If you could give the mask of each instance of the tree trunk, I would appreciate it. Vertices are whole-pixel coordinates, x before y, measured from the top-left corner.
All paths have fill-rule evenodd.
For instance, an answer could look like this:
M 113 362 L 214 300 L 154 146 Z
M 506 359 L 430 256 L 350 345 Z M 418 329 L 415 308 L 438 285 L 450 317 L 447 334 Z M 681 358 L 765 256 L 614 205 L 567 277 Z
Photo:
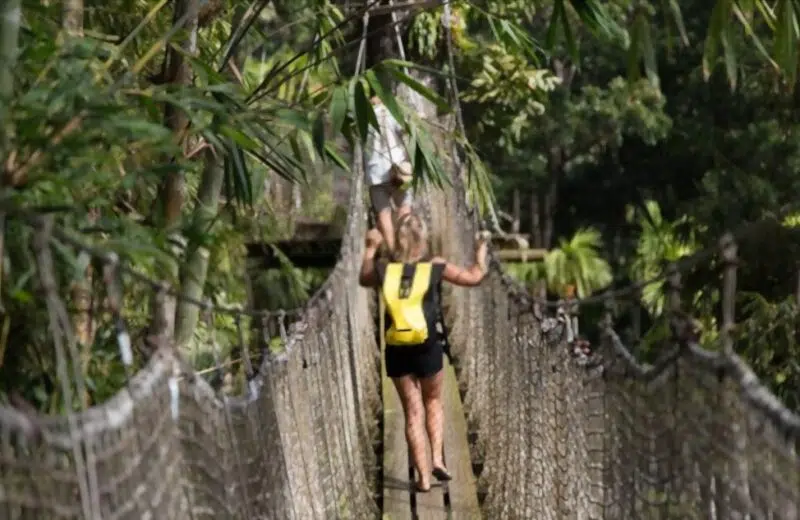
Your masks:
M 167 174 L 161 186 L 159 196 L 162 224 L 168 230 L 178 225 L 182 208 L 185 185 L 185 179 L 182 171 L 178 169 Z M 183 51 L 189 54 L 196 54 L 197 34 L 197 16 L 199 0 L 176 0 L 173 16 L 173 24 L 182 24 L 187 30 L 188 36 L 181 44 Z M 184 59 L 184 55 L 170 45 L 167 49 L 163 70 L 163 77 L 166 83 L 170 83 L 177 86 L 186 86 L 191 84 L 192 78 L 191 68 L 188 61 Z M 185 113 L 178 107 L 168 103 L 165 107 L 165 122 L 167 126 L 175 135 L 176 139 L 186 147 L 185 132 L 188 126 L 188 119 Z
M 175 315 L 175 338 L 178 348 L 187 346 L 193 337 L 197 324 L 200 310 L 196 305 L 186 302 L 186 298 L 197 300 L 202 299 L 208 271 L 209 259 L 209 250 L 198 243 L 187 246 L 186 261 L 181 265 L 180 275 L 182 300 L 178 303 Z M 206 148 L 205 153 L 205 165 L 198 190 L 198 200 L 193 216 L 194 235 L 200 236 L 208 232 L 217 215 L 225 172 L 221 157 L 212 148 Z M 236 11 L 232 25 L 231 39 L 236 33 L 237 29 L 248 11 L 240 7 Z M 238 53 L 236 48 L 232 48 L 231 61 L 238 67 Z M 227 71 L 231 70 L 223 63 L 221 68 Z
M 93 342 L 93 325 L 91 317 L 92 313 L 92 301 L 91 292 L 93 273 L 91 262 L 87 265 L 83 279 L 76 280 L 71 289 L 71 297 L 74 310 L 72 321 L 74 333 L 79 344 L 85 347 L 90 346 Z M 62 26 L 66 34 L 73 37 L 82 37 L 84 30 L 84 0 L 65 0 L 63 13 Z M 85 369 L 92 356 L 89 349 L 83 352 L 82 359 Z M 90 225 L 96 221 L 96 215 L 93 213 L 88 216 Z
M 543 206 L 542 239 L 542 248 L 549 249 L 552 247 L 555 214 L 558 201 L 558 187 L 561 179 L 564 173 L 564 152 L 562 147 L 558 146 L 552 146 L 548 153 L 547 165 L 548 171 L 548 181 L 547 190 L 544 196 Z
M 0 5 L 0 170 L 8 162 L 10 127 L 6 121 L 8 102 L 13 93 L 13 72 L 18 51 L 18 39 L 21 17 L 20 0 L 4 0 Z M 5 225 L 6 219 L 4 213 L 0 213 L 0 289 L 2 288 L 4 259 L 5 255 Z M 0 299 L 0 311 L 2 311 L 2 303 Z
M 63 19 L 62 25 L 66 33 L 71 36 L 82 36 L 84 29 L 84 4 L 83 0 L 65 0 L 64 4 Z
M 547 152 L 547 169 L 546 192 L 541 195 L 541 209 L 542 213 L 541 232 L 541 248 L 549 249 L 553 246 L 554 223 L 558 201 L 559 185 L 565 173 L 567 151 L 561 142 L 552 142 Z M 553 72 L 561 79 L 562 91 L 569 98 L 571 85 L 576 72 L 575 66 L 564 62 L 560 59 L 554 59 L 553 64 Z
M 180 221 L 185 187 L 185 179 L 182 171 L 178 169 L 167 174 L 160 187 L 156 209 L 161 213 L 153 219 L 169 232 L 173 233 L 172 238 L 175 257 L 180 258 L 183 240 L 176 231 Z M 187 36 L 180 44 L 185 53 L 192 54 L 196 52 L 198 22 L 197 19 L 199 0 L 176 0 L 173 15 L 173 25 L 183 27 Z M 166 82 L 178 86 L 186 86 L 191 84 L 192 76 L 189 63 L 180 52 L 170 45 L 167 50 L 163 67 L 163 77 Z M 167 320 L 160 332 L 170 338 L 174 336 L 176 303 L 173 296 L 153 299 L 153 315 Z M 176 106 L 168 103 L 165 107 L 165 124 L 175 135 L 175 139 L 186 147 L 186 138 L 185 133 L 188 126 L 188 117 Z M 167 276 L 173 284 L 178 280 L 180 274 L 178 262 L 172 262 L 168 269 Z
M 206 233 L 217 215 L 220 195 L 225 173 L 221 160 L 208 148 L 205 152 L 206 163 L 198 190 L 198 202 L 195 210 L 193 227 L 196 234 Z M 181 296 L 196 299 L 202 299 L 209 265 L 209 250 L 201 245 L 195 245 L 188 248 L 186 261 L 181 267 Z M 178 303 L 175 321 L 175 334 L 177 347 L 184 347 L 191 341 L 197 324 L 200 310 L 197 305 L 182 300 Z
M 531 192 L 530 210 L 531 224 L 531 240 L 533 248 L 542 248 L 543 239 L 542 234 L 540 212 L 541 211 L 538 191 L 535 187 Z
M 520 191 L 518 188 L 514 188 L 513 193 L 513 199 L 512 203 L 513 207 L 512 212 L 513 216 L 512 229 L 512 233 L 518 234 L 520 231 L 520 222 L 521 208 Z

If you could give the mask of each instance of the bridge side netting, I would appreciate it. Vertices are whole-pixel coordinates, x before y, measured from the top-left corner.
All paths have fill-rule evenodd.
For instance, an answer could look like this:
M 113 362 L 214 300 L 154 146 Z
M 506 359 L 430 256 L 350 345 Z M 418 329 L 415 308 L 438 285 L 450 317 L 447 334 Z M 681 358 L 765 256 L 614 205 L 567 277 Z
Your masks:
M 690 342 L 678 346 L 675 339 L 665 340 L 663 360 L 651 367 L 640 364 L 609 327 L 589 358 L 570 346 L 571 309 L 536 304 L 529 294 L 506 276 L 496 261 L 481 288 L 450 288 L 446 299 L 447 314 L 469 426 L 476 439 L 473 445 L 473 462 L 479 472 L 479 485 L 485 517 L 494 519 L 633 518 L 745 519 L 750 518 L 797 519 L 800 500 L 800 460 L 797 455 L 800 418 L 786 410 L 761 384 L 744 362 L 733 354 L 711 353 Z M 472 262 L 476 219 L 465 201 L 465 171 L 452 138 L 440 130 L 436 136 L 440 157 L 446 161 L 454 186 L 445 192 L 428 189 L 422 206 L 432 224 L 434 248 L 450 259 L 467 263 Z M 434 108 L 419 99 L 418 111 L 431 119 L 436 117 Z
M 232 397 L 218 393 L 177 358 L 169 344 L 164 344 L 123 390 L 104 404 L 67 418 L 27 414 L 7 406 L 0 407 L 0 517 L 10 520 L 30 518 L 179 519 L 289 519 L 370 518 L 378 515 L 374 495 L 377 462 L 373 447 L 378 433 L 375 419 L 380 408 L 378 358 L 369 293 L 358 286 L 357 277 L 366 222 L 361 173 L 357 166 L 350 201 L 350 213 L 339 262 L 324 285 L 287 330 L 279 352 L 266 356 L 242 396 Z M 69 346 L 73 335 L 62 327 L 56 331 L 58 346 Z M 43 281 L 54 272 L 52 262 L 38 265 Z M 62 311 L 64 302 L 52 286 L 45 290 Z

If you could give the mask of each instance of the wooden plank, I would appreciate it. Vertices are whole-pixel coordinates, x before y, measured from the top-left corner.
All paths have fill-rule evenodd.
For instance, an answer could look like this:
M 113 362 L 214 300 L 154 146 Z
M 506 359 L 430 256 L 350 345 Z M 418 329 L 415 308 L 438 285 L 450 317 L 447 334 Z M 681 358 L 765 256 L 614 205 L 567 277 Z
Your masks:
M 402 407 L 395 388 L 385 371 L 385 360 L 382 365 L 384 416 L 383 507 L 383 520 L 411 519 L 416 520 L 481 520 L 478 504 L 476 484 L 472 469 L 467 432 L 467 427 L 454 369 L 445 357 L 445 376 L 443 400 L 445 415 L 445 455 L 448 468 L 454 478 L 448 483 L 442 484 L 432 477 L 432 490 L 427 493 L 413 493 L 413 475 L 404 432 L 405 427 Z M 383 330 L 383 306 L 382 301 L 379 309 L 380 321 L 379 330 Z M 381 334 L 381 351 L 385 353 L 385 345 Z M 430 446 L 427 446 L 429 461 L 431 455 Z
M 445 357 L 445 385 L 444 389 L 445 433 L 444 443 L 445 449 L 445 462 L 453 478 L 446 486 L 446 492 L 449 496 L 450 508 L 452 513 L 451 520 L 475 520 L 482 519 L 478 502 L 476 480 L 473 473 L 467 431 L 467 425 L 454 368 Z
M 548 252 L 546 249 L 532 249 L 509 249 L 493 251 L 493 255 L 500 261 L 505 262 L 513 262 L 517 263 L 530 261 L 541 260 L 545 257 Z

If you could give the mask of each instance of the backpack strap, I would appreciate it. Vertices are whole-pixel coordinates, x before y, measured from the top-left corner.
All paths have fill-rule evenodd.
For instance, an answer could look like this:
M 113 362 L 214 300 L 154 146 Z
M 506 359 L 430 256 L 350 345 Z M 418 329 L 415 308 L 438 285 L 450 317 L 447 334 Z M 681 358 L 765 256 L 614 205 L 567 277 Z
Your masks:
M 437 282 L 436 293 L 435 291 L 436 296 L 437 322 L 441 328 L 441 332 L 438 339 L 442 344 L 444 352 L 451 364 L 453 364 L 453 359 L 449 339 L 449 332 L 443 316 L 442 305 L 442 289 L 443 281 L 441 275 Z

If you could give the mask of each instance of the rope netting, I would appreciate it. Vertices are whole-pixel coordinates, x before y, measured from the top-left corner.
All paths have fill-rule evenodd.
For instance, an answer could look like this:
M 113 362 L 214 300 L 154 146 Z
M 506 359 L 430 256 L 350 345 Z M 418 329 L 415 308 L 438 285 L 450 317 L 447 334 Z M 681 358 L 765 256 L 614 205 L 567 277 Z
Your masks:
M 800 462 L 795 451 L 800 434 L 800 417 L 790 412 L 771 394 L 733 350 L 731 336 L 735 290 L 735 258 L 729 258 L 732 241 L 728 237 L 721 248 L 711 247 L 673 267 L 672 275 L 719 254 L 725 269 L 723 333 L 719 352 L 704 350 L 692 334 L 690 318 L 676 307 L 669 315 L 673 335 L 659 347 L 665 354 L 652 366 L 640 363 L 614 332 L 612 316 L 607 311 L 600 344 L 589 354 L 577 345 L 578 306 L 602 303 L 610 310 L 615 304 L 599 298 L 567 302 L 540 302 L 504 274 L 496 260 L 480 288 L 447 288 L 445 317 L 450 326 L 452 347 L 473 441 L 473 465 L 479 472 L 479 490 L 486 519 L 643 518 L 691 518 L 704 519 L 765 518 L 796 519 L 800 502 Z M 479 226 L 464 196 L 464 166 L 458 164 L 458 151 L 441 134 L 444 156 L 452 159 L 456 197 L 431 192 L 427 206 L 437 250 L 453 261 L 471 262 Z M 757 235 L 760 222 L 742 229 L 736 238 Z M 616 294 L 636 294 L 635 288 L 625 287 Z
M 377 515 L 375 496 L 377 467 L 373 441 L 378 435 L 375 418 L 380 408 L 378 358 L 369 293 L 357 285 L 357 274 L 366 222 L 361 176 L 357 167 L 352 184 L 349 219 L 339 261 L 327 281 L 288 328 L 281 322 L 281 348 L 273 352 L 263 344 L 264 358 L 250 375 L 244 395 L 233 397 L 216 391 L 173 353 L 171 342 L 161 341 L 144 368 L 131 376 L 125 388 L 104 404 L 62 417 L 23 412 L 11 407 L 0 407 L 0 517 L 5 519 L 42 518 L 130 519 L 269 518 L 290 519 L 369 518 Z M 58 379 L 71 380 L 67 367 L 76 348 L 64 302 L 58 293 L 54 263 L 50 250 L 58 240 L 46 221 L 38 220 L 36 235 L 38 273 L 51 317 L 51 331 L 60 369 Z M 118 315 L 121 360 L 130 365 L 130 337 Z M 113 257 L 104 257 L 118 274 L 122 268 Z M 211 305 L 203 310 L 208 319 L 216 310 Z M 119 296 L 110 289 L 107 298 L 113 303 Z M 265 329 L 260 331 L 268 341 L 270 333 Z

